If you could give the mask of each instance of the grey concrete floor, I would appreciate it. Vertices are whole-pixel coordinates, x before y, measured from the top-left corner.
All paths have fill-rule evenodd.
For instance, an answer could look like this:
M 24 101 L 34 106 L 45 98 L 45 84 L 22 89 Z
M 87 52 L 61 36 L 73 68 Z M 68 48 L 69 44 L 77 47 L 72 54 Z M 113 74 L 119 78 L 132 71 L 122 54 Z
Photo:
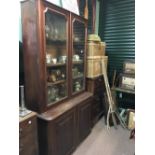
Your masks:
M 104 118 L 105 117 L 101 118 L 99 122 L 95 125 L 90 134 L 80 145 L 75 151 L 72 155 L 134 155 L 135 149 L 135 144 L 134 140 L 131 140 L 129 139 L 130 133 L 131 132 L 126 129 L 124 129 L 120 126 L 118 126 L 118 129 L 114 129 L 114 127 L 111 127 L 110 130 L 107 130 L 104 119 Z

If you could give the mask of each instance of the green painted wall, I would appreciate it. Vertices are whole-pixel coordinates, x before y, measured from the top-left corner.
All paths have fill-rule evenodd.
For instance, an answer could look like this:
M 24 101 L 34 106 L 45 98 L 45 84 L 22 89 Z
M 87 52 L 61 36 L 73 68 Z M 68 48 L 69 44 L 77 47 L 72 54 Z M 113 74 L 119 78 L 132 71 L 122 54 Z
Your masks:
M 98 34 L 99 22 L 99 15 L 100 5 L 100 1 L 98 0 L 96 0 L 96 13 L 95 26 L 95 34 Z
M 115 68 L 118 72 L 122 72 L 123 64 L 124 60 L 129 59 L 134 59 L 135 57 L 135 0 L 101 0 L 100 4 L 100 8 L 99 29 L 99 35 L 103 41 L 105 41 L 107 45 L 106 50 L 107 55 L 109 56 L 108 73 L 111 82 L 111 78 L 113 74 Z

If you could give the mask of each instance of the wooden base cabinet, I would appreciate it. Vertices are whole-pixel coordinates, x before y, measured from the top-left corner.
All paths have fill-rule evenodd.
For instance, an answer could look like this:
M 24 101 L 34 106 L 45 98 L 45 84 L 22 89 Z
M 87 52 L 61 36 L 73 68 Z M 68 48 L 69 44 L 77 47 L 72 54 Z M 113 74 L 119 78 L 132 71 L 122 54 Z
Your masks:
M 100 77 L 92 78 L 87 78 L 86 83 L 87 87 L 87 91 L 91 92 L 92 94 L 93 92 L 93 96 L 92 111 L 91 117 L 92 121 L 92 126 L 94 126 L 99 119 L 105 112 L 105 103 L 104 96 L 105 88 L 103 76 L 98 76 Z
M 72 109 L 72 110 L 68 112 L 56 120 L 55 119 L 53 126 L 54 124 L 55 142 L 56 142 L 55 145 L 55 155 L 67 155 L 72 153 L 75 148 L 75 136 L 76 130 L 75 113 L 75 109 Z
M 83 103 L 78 106 L 78 113 L 79 117 L 78 115 L 79 120 L 78 125 L 79 125 L 78 134 L 78 144 L 84 140 L 85 138 L 86 137 L 87 137 L 90 132 L 91 128 L 91 106 L 90 101 L 86 101 L 88 102 Z
M 87 92 L 85 92 L 69 101 L 62 104 L 57 107 L 46 112 L 40 115 L 38 115 L 38 122 L 39 128 L 38 126 L 39 134 L 39 141 L 40 155 L 71 155 L 72 153 L 80 142 L 84 140 L 91 130 L 91 112 L 92 98 L 92 94 Z
M 37 126 L 37 119 L 36 114 L 32 112 L 28 115 L 24 117 L 20 118 L 19 127 L 19 155 L 39 155 L 38 150 L 38 143 Z

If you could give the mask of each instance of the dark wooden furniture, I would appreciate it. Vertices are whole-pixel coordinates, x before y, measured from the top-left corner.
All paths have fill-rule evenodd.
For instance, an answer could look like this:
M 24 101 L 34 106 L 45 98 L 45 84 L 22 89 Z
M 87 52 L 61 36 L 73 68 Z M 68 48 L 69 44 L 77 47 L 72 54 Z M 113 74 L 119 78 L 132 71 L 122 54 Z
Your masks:
M 86 81 L 87 87 L 87 91 L 91 92 L 91 94 L 92 92 L 94 96 L 93 97 L 92 112 L 92 124 L 93 122 L 92 126 L 93 125 L 99 120 L 100 116 L 102 116 L 103 115 L 105 111 L 104 111 L 105 109 L 104 104 L 105 106 L 104 96 L 105 88 L 103 76 L 98 76 L 100 77 L 92 78 L 87 78 Z
M 37 120 L 36 113 L 32 112 L 31 113 L 24 117 L 20 117 L 19 120 L 19 154 L 22 155 L 39 155 L 38 148 L 38 143 L 37 126 Z
M 39 115 L 38 123 L 39 125 L 38 129 L 39 131 L 39 141 L 40 155 L 70 155 L 76 148 L 87 136 L 90 133 L 91 129 L 91 112 L 92 98 L 92 94 L 88 92 L 85 92 L 78 96 L 48 111 Z
M 25 90 L 26 104 L 27 108 L 37 112 L 42 113 L 64 102 L 85 91 L 85 66 L 86 48 L 87 20 L 77 15 L 55 5 L 43 0 L 29 0 L 21 2 L 23 38 L 24 62 L 25 86 Z
M 85 72 L 86 60 L 87 20 L 77 15 L 55 5 L 43 0 L 28 0 L 22 2 L 22 19 L 23 39 L 25 82 L 25 91 L 26 105 L 28 109 L 38 112 L 38 125 L 39 149 L 40 155 L 70 155 L 80 142 L 84 140 L 91 130 L 91 115 L 92 95 L 90 92 L 86 92 L 85 76 L 86 70 Z
M 111 90 L 114 91 L 116 98 L 117 107 L 119 108 L 130 109 L 135 109 L 135 90 L 133 90 L 125 89 L 117 87 L 115 87 Z

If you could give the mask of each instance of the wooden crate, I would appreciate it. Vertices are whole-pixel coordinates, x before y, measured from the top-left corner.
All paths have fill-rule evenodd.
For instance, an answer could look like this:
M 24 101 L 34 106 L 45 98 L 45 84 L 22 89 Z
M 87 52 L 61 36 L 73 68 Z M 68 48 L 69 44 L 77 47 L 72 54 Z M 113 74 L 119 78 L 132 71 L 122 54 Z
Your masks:
M 104 60 L 106 70 L 107 70 L 108 60 L 108 56 L 101 56 L 101 60 Z
M 108 56 L 96 56 L 94 57 L 87 57 L 87 70 L 86 75 L 88 78 L 92 78 L 100 76 L 102 73 L 101 64 L 101 60 L 104 60 L 105 62 L 106 71 L 107 69 Z
M 104 56 L 105 54 L 105 43 L 103 42 L 88 42 L 87 45 L 87 56 Z

